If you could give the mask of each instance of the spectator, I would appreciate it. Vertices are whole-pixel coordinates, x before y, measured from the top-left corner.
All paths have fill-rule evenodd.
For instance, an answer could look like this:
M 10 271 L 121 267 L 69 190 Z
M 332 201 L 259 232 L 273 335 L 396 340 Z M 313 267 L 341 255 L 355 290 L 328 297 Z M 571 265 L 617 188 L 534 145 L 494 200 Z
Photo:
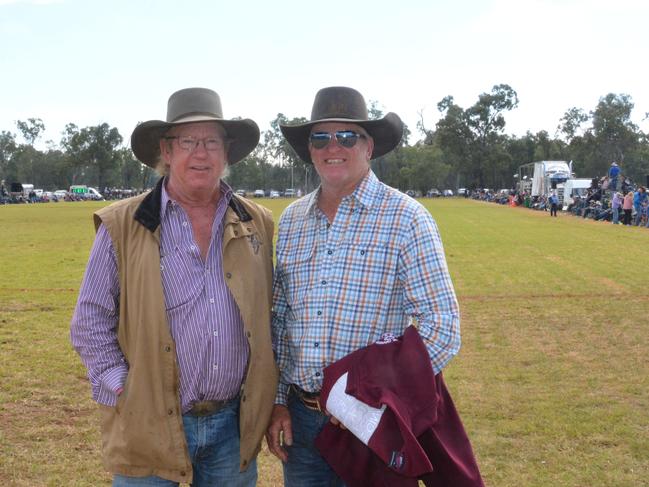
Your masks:
M 557 217 L 558 197 L 554 191 L 550 196 L 549 198 L 550 208 L 550 215 L 556 217 Z
M 611 205 L 612 209 L 612 224 L 619 224 L 619 212 L 621 208 L 623 201 L 623 197 L 621 193 L 614 191 Z
M 634 194 L 632 191 L 629 191 L 624 198 L 623 203 L 624 216 L 623 223 L 625 225 L 631 225 L 631 219 L 633 206 Z
M 618 177 L 620 173 L 620 168 L 616 162 L 612 162 L 608 172 L 609 182 L 608 189 L 614 192 L 618 190 L 617 186 L 618 184 Z
M 634 224 L 635 226 L 639 226 L 643 213 L 643 208 L 647 198 L 646 187 L 640 186 L 638 190 L 634 194 L 633 205 L 635 209 L 636 213 Z

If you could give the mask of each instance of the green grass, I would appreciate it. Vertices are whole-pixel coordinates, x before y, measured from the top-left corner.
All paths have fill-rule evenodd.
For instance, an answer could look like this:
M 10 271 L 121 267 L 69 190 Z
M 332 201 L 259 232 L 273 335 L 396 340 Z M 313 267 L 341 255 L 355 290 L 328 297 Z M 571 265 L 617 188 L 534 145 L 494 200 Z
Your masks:
M 445 371 L 446 379 L 470 436 L 487 486 L 589 486 L 632 487 L 649 484 L 649 336 L 648 229 L 621 227 L 562 215 L 555 219 L 548 214 L 459 199 L 422 200 L 438 222 L 462 312 L 463 349 Z M 20 486 L 74 486 L 109 485 L 109 478 L 100 464 L 98 420 L 83 367 L 69 344 L 68 326 L 94 233 L 91 215 L 102 203 L 54 203 L 0 207 L 0 384 L 0 484 Z M 281 466 L 265 450 L 259 458 L 260 486 L 281 485 Z M 288 200 L 258 200 L 272 210 L 276 221 Z

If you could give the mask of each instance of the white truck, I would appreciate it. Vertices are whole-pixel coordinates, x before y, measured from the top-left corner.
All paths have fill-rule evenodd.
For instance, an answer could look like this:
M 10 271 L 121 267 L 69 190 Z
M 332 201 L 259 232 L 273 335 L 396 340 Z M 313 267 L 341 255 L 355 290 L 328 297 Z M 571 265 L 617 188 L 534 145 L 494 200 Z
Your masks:
M 519 191 L 528 191 L 533 197 L 538 196 L 549 195 L 562 184 L 572 177 L 571 167 L 566 161 L 538 161 L 519 166 Z
M 567 210 L 568 206 L 573 203 L 575 196 L 585 197 L 590 186 L 591 188 L 592 179 L 586 178 L 572 178 L 574 179 L 569 179 L 561 185 L 561 193 L 560 204 L 565 212 Z

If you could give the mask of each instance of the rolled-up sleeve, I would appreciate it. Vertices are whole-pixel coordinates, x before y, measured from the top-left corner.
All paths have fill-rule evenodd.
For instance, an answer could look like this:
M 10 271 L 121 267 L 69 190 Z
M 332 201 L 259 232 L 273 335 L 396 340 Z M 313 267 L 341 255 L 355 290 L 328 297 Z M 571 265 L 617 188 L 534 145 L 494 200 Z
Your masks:
M 92 389 L 92 397 L 96 402 L 109 406 L 115 406 L 117 399 L 116 391 L 124 385 L 128 371 L 128 367 L 118 343 L 117 330 L 119 311 L 119 281 L 115 251 L 110 237 L 105 227 L 100 225 L 90 255 L 72 320 L 70 334 L 72 345 L 79 354 L 87 370 Z

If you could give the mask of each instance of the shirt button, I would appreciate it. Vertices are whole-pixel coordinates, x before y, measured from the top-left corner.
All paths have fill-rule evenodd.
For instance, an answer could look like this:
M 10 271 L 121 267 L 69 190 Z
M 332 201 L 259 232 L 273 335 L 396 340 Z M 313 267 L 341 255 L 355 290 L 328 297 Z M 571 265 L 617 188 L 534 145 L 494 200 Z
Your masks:
M 319 347 L 319 343 L 317 342 L 315 342 L 314 345 L 315 348 L 318 348 Z
M 321 373 L 320 375 L 320 372 L 316 372 L 315 375 L 316 377 L 320 377 Z
M 218 337 L 219 332 L 215 330 L 214 332 L 213 330 L 213 335 L 216 337 Z
M 214 303 L 215 301 L 215 299 L 214 298 L 210 298 L 209 301 L 210 303 Z
M 216 364 L 213 365 L 213 370 L 217 370 L 218 369 L 218 365 Z
M 328 250 L 327 253 L 329 255 L 330 255 L 334 252 L 332 250 Z
M 196 246 L 192 245 L 191 245 L 190 249 L 192 250 L 196 250 Z
M 317 315 L 319 316 L 322 315 L 322 311 L 318 310 L 320 311 L 317 311 Z
M 326 285 L 327 281 L 326 280 L 322 280 L 321 283 L 322 285 Z
M 164 266 L 162 265 L 160 265 L 160 270 L 163 271 L 164 270 Z
M 366 254 L 365 253 L 365 250 L 361 250 L 360 253 L 362 255 Z
M 183 227 L 187 227 L 188 224 L 185 220 L 182 224 Z

